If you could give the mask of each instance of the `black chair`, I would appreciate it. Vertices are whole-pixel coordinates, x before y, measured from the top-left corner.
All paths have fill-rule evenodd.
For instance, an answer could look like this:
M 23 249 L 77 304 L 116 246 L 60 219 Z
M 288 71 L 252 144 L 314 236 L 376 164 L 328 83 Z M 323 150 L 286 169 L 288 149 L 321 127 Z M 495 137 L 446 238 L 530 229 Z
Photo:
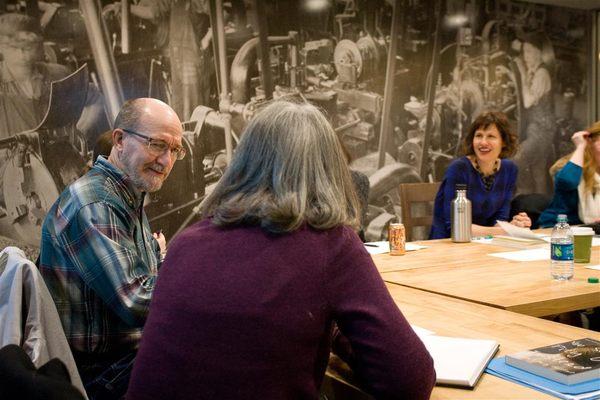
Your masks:
M 7 400 L 85 400 L 84 396 L 71 384 L 69 372 L 63 362 L 56 358 L 49 361 L 37 370 L 32 361 L 23 349 L 16 345 L 8 345 L 0 349 L 0 399 Z
M 532 229 L 535 229 L 539 227 L 538 222 L 539 217 L 544 210 L 548 207 L 552 199 L 552 196 L 546 194 L 534 193 L 529 194 L 524 194 L 516 196 L 511 202 L 510 219 L 520 212 L 526 212 L 532 221 Z

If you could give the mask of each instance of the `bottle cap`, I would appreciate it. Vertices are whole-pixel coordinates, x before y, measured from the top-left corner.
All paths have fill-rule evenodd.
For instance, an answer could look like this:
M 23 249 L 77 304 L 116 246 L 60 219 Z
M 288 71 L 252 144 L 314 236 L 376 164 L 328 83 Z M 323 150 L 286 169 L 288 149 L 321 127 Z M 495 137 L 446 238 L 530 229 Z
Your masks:
M 599 283 L 599 278 L 597 277 L 589 277 L 588 279 L 588 283 Z
M 460 183 L 455 185 L 455 190 L 467 190 L 467 185 L 463 183 Z

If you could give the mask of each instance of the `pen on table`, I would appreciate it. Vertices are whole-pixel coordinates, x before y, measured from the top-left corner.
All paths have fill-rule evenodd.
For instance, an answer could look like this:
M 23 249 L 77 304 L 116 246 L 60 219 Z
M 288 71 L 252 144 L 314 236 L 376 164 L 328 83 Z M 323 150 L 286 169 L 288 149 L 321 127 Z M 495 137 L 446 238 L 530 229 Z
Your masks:
M 379 246 L 375 244 L 365 243 L 364 244 L 365 246 L 370 247 L 377 247 Z

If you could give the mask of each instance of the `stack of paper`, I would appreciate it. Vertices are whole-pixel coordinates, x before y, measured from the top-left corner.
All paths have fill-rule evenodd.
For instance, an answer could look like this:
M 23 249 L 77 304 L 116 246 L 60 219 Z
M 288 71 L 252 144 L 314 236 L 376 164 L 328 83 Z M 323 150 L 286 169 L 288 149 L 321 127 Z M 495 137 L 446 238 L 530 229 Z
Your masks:
M 522 248 L 532 246 L 542 246 L 546 245 L 543 239 L 531 239 L 515 237 L 503 235 L 494 236 L 491 244 L 518 248 Z
M 498 225 L 511 237 L 516 238 L 523 239 L 527 239 L 535 241 L 541 241 L 548 235 L 543 235 L 537 234 L 533 232 L 528 228 L 522 228 L 505 221 L 501 221 L 497 220 Z
M 543 245 L 544 243 L 545 235 L 540 235 L 533 232 L 528 228 L 518 227 L 507 222 L 503 221 L 497 221 L 498 225 L 509 235 L 495 235 L 491 244 L 511 247 L 522 248 L 533 246 Z
M 486 371 L 491 374 L 505 379 L 563 399 L 570 400 L 585 400 L 600 399 L 600 380 L 594 380 L 582 383 L 571 385 L 566 385 L 529 373 L 518 368 L 513 367 L 505 363 L 505 357 L 500 357 L 491 361 Z

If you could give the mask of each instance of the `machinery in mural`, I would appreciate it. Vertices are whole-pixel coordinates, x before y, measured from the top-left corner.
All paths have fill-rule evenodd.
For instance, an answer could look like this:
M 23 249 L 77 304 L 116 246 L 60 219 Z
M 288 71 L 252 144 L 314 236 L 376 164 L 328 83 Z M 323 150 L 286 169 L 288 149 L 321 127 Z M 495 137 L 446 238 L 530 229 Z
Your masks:
M 88 81 L 88 70 L 83 66 L 71 75 L 59 81 L 52 83 L 48 108 L 43 119 L 37 127 L 27 131 L 15 133 L 0 140 L 0 155 L 2 162 L 0 169 L 0 231 L 4 236 L 16 238 L 30 245 L 39 246 L 41 225 L 48 210 L 63 189 L 84 172 L 85 162 L 88 156 L 87 140 L 74 126 L 85 104 Z
M 162 189 L 153 195 L 147 211 L 153 226 L 164 230 L 169 238 L 198 217 L 198 205 L 223 172 L 245 125 L 263 104 L 273 98 L 296 95 L 320 106 L 329 118 L 349 154 L 352 167 L 365 173 L 370 179 L 369 212 L 365 222 L 367 239 L 375 240 L 385 236 L 388 223 L 400 214 L 397 187 L 401 182 L 440 181 L 446 167 L 460 152 L 460 140 L 471 120 L 483 109 L 503 110 L 518 124 L 522 112 L 520 81 L 514 61 L 517 55 L 507 38 L 513 38 L 525 22 L 506 13 L 498 6 L 484 10 L 486 22 L 479 25 L 462 22 L 451 28 L 443 28 L 450 15 L 445 2 L 438 1 L 435 8 L 426 0 L 396 1 L 396 15 L 389 1 L 336 0 L 321 29 L 305 29 L 301 26 L 269 28 L 261 1 L 251 2 L 257 17 L 254 36 L 246 24 L 246 3 L 232 0 L 226 20 L 222 1 L 211 2 L 211 23 L 217 86 L 211 94 L 211 104 L 198 105 L 184 125 L 184 143 L 188 156 L 177 163 Z M 94 61 L 91 76 L 104 95 L 109 119 L 113 119 L 123 99 L 123 70 L 139 70 L 138 61 L 143 60 L 145 67 L 133 79 L 142 80 L 126 97 L 148 95 L 170 100 L 168 60 L 155 44 L 149 45 L 143 41 L 126 44 L 131 49 L 123 55 L 126 37 L 137 37 L 136 29 L 148 30 L 148 25 L 128 25 L 129 17 L 105 23 L 97 1 L 81 0 L 79 10 L 65 12 L 63 24 L 80 33 L 85 30 L 90 46 L 78 49 L 71 39 L 56 47 L 57 58 L 78 65 Z M 68 181 L 56 174 L 62 168 L 45 155 L 52 144 L 38 132 L 36 141 L 21 139 L 32 135 L 17 135 L 9 143 L 15 150 L 4 171 L 5 216 L 0 217 L 0 233 L 34 243 L 39 240 L 39 227 L 44 214 Z M 60 143 L 67 143 L 77 156 L 73 164 L 82 165 L 89 161 L 90 138 L 72 135 Z M 10 194 L 16 184 L 22 194 L 16 202 Z M 554 64 L 554 54 L 548 49 L 545 62 Z M 22 229 L 23 221 L 28 221 L 28 229 Z M 562 125 L 569 125 L 568 115 Z

